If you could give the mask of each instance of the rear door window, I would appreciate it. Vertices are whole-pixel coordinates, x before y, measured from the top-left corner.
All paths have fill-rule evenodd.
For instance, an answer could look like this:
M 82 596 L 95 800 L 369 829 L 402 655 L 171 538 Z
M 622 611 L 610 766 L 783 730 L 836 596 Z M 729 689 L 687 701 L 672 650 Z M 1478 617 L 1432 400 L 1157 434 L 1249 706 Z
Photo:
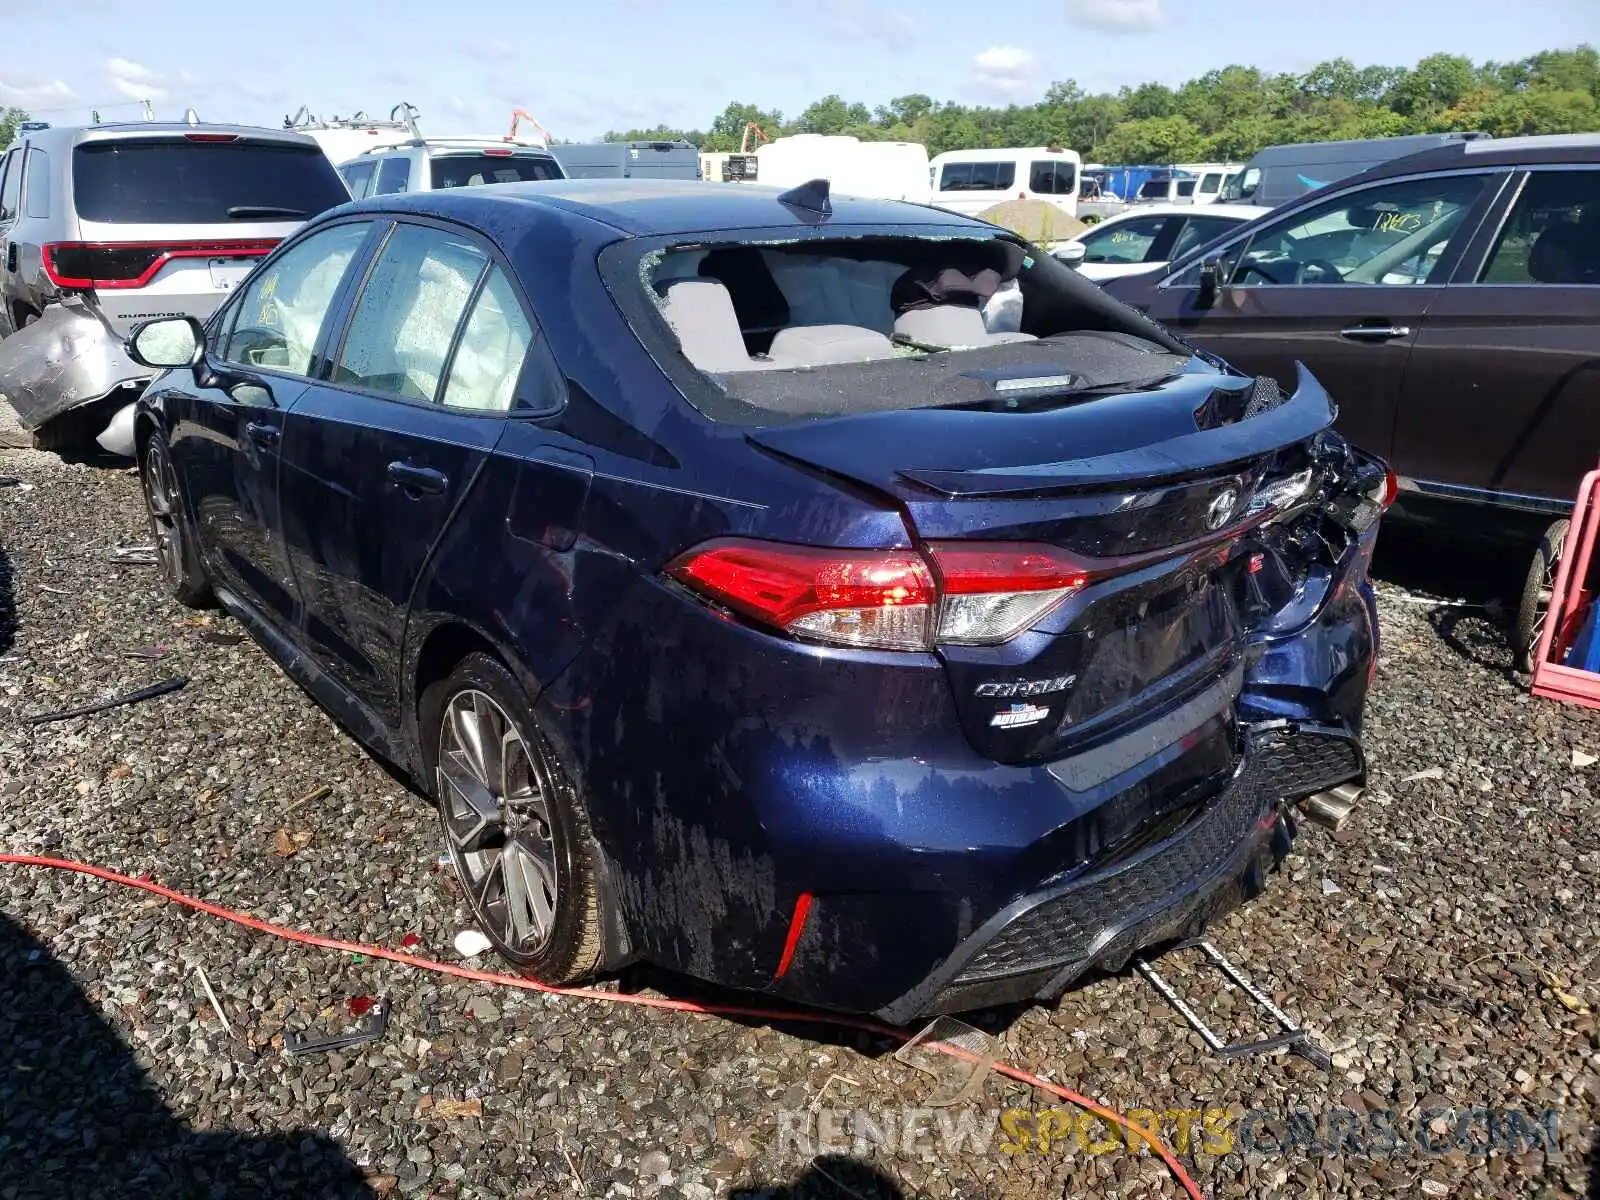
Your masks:
M 507 412 L 512 406 L 518 380 L 534 334 L 509 279 L 495 266 L 474 303 L 450 365 L 448 380 L 441 402 L 447 407 L 492 412 Z
M 457 334 L 481 277 L 490 265 L 486 252 L 465 237 L 428 226 L 399 224 L 386 241 L 363 288 L 340 348 L 331 381 L 413 401 L 434 402 Z M 481 389 L 469 397 L 480 400 L 486 393 Z
M 1083 261 L 1088 263 L 1129 264 L 1144 262 L 1171 222 L 1184 219 L 1163 215 L 1154 215 L 1129 219 L 1086 234 L 1080 239 L 1087 249 Z
M 489 184 L 544 181 L 563 178 L 560 168 L 552 159 L 533 155 L 499 155 L 485 153 L 438 155 L 432 158 L 430 168 L 433 188 L 438 189 Z
M 191 141 L 186 138 L 95 140 L 78 146 L 73 153 L 73 193 L 78 215 L 83 221 L 137 224 L 219 224 L 306 219 L 347 201 L 349 197 L 333 166 L 318 147 L 248 141 L 226 142 Z
M 353 198 L 360 199 L 368 195 L 375 175 L 377 165 L 375 161 L 369 160 L 346 165 L 339 170 Z
M 24 208 L 27 216 L 31 218 L 45 218 L 49 216 L 51 195 L 51 166 L 48 154 L 39 148 L 31 148 L 28 152 L 28 163 L 25 183 L 26 189 Z
M 940 191 L 987 191 L 1008 190 L 1014 185 L 1016 165 L 1013 161 L 989 161 L 985 162 L 947 163 L 942 169 L 939 186 Z
M 1030 190 L 1037 194 L 1058 195 L 1072 195 L 1076 189 L 1075 169 L 1071 163 L 1055 160 L 1033 161 L 1030 171 Z
M 1600 169 L 1583 170 L 1534 172 L 1523 186 L 1478 282 L 1504 284 L 1600 285 Z
M 324 320 L 343 279 L 371 227 L 371 222 L 358 221 L 336 225 L 309 235 L 252 276 L 223 327 L 229 330 L 220 352 L 224 361 L 302 376 L 308 373 Z
M 384 195 L 404 193 L 408 188 L 411 166 L 409 156 L 404 154 L 385 156 L 377 170 L 375 183 L 369 194 L 374 195 Z

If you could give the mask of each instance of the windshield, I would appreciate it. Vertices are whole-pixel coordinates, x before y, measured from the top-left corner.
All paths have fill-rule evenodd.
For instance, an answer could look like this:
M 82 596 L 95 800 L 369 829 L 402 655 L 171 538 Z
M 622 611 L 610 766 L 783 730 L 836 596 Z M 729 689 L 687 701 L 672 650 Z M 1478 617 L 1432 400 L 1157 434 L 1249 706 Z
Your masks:
M 856 237 L 722 241 L 670 246 L 644 254 L 632 271 L 607 277 L 637 333 L 671 375 L 684 359 L 703 386 L 684 390 L 704 412 L 726 407 L 702 404 L 707 383 L 722 398 L 793 417 L 992 399 L 1001 375 L 1045 376 L 1054 392 L 1170 375 L 1187 361 L 1160 333 L 1058 262 L 1035 258 L 1028 248 L 1007 236 L 980 235 L 961 233 L 875 234 Z
M 350 195 L 333 166 L 318 147 L 248 141 L 216 142 L 166 138 L 146 140 L 104 140 L 78 145 L 73 158 L 74 200 L 81 221 L 141 224 L 222 224 L 246 222 L 303 220 L 348 201 Z
M 463 154 L 435 155 L 431 162 L 431 180 L 433 189 L 443 189 L 490 184 L 543 181 L 565 178 L 559 166 L 552 158 L 533 155 L 507 155 L 484 152 Z

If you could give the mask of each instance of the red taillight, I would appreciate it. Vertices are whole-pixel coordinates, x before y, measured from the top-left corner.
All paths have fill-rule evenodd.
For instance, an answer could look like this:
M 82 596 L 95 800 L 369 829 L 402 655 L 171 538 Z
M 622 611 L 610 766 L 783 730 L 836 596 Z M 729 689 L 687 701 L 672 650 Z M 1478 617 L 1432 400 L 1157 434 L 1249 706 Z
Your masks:
M 1071 594 L 1087 585 L 1090 576 L 1084 566 L 1067 553 L 1047 544 L 935 542 L 928 547 L 937 571 L 942 598 L 937 638 L 942 644 L 1002 644 L 1033 626 Z
M 509 148 L 486 148 L 483 152 L 486 156 L 503 157 L 511 157 L 515 152 Z
M 1382 507 L 1386 512 L 1394 504 L 1397 498 L 1399 489 L 1398 479 L 1396 474 L 1391 468 L 1386 474 L 1382 499 Z
M 168 261 L 181 258 L 212 258 L 263 257 L 278 245 L 278 238 L 234 241 L 158 243 L 50 243 L 41 248 L 45 275 L 55 286 L 67 289 L 135 289 L 145 287 Z
M 930 617 L 937 594 L 925 561 L 914 551 L 824 549 L 739 539 L 721 539 L 707 543 L 679 559 L 668 571 L 679 580 L 738 613 L 792 634 L 836 644 L 907 649 L 927 648 Z
M 210 133 L 188 133 L 184 135 L 186 141 L 198 143 L 232 143 L 240 140 L 240 135 L 234 134 Z
M 1020 543 L 934 543 L 927 548 L 933 564 L 916 551 L 815 548 L 743 539 L 717 539 L 682 556 L 668 570 L 672 576 L 703 595 L 748 618 L 793 635 L 830 644 L 893 649 L 930 649 L 936 644 L 1000 644 L 1022 633 L 1089 581 L 1087 572 L 1073 558 L 1051 546 Z

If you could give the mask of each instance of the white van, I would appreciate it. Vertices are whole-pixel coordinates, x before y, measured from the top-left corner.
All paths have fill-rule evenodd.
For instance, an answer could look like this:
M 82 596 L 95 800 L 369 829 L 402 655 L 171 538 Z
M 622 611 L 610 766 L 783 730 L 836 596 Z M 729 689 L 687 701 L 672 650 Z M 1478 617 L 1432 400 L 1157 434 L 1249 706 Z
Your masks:
M 876 199 L 901 200 L 925 204 L 930 200 L 929 161 L 926 149 L 921 143 L 866 141 L 847 135 L 800 134 L 778 138 L 756 150 L 756 183 L 787 189 L 821 177 L 828 180 L 833 193 Z
M 946 151 L 932 159 L 933 202 L 936 206 L 972 216 L 1006 200 L 1029 199 L 1043 200 L 1077 217 L 1082 158 L 1076 152 L 1057 147 Z
M 1178 164 L 1177 169 L 1196 177 L 1197 181 L 1193 199 L 1196 204 L 1209 204 L 1218 202 L 1227 181 L 1242 170 L 1242 164 L 1210 162 Z

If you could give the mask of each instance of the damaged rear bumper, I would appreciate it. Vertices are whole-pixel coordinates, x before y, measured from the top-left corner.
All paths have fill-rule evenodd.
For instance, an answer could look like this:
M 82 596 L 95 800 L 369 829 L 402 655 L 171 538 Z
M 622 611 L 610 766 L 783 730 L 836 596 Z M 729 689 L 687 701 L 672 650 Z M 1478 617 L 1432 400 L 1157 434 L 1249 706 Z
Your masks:
M 33 431 L 71 411 L 96 404 L 124 388 L 142 390 L 155 373 L 135 363 L 125 351 L 123 340 L 99 313 L 80 299 L 69 298 L 47 307 L 40 319 L 0 341 L 0 396 L 13 408 L 23 428 Z
M 1279 766 L 1290 742 L 1304 741 L 1303 758 L 1321 760 L 1325 777 L 1357 778 L 1365 772 L 1355 743 L 1332 730 L 1280 730 L 1255 738 L 1231 782 L 1161 839 L 1066 882 L 1026 895 L 1002 909 L 962 941 L 923 981 L 877 1012 L 883 1019 L 900 1024 L 922 1015 L 1019 1002 L 1053 1002 L 1090 970 L 1121 970 L 1136 953 L 1150 946 L 1199 935 L 1210 921 L 1263 891 L 1268 871 L 1288 852 L 1296 831 Z

